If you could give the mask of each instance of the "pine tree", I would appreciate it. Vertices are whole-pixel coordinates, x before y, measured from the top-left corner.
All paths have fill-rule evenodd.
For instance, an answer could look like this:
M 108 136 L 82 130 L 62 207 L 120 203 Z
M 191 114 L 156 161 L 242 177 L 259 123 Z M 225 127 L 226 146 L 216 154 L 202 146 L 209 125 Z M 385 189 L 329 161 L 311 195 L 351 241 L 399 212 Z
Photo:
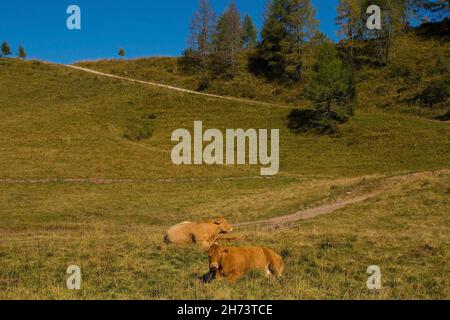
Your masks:
M 287 19 L 290 8 L 289 0 L 274 0 L 269 6 L 266 14 L 265 21 L 261 34 L 261 42 L 258 48 L 258 59 L 261 60 L 262 64 L 261 68 L 269 78 L 280 79 L 285 76 L 285 71 L 284 56 L 282 50 L 283 40 L 285 42 L 288 36 L 287 23 L 288 23 Z
M 21 44 L 18 49 L 18 57 L 21 59 L 25 59 L 27 55 L 25 50 L 23 46 Z
M 314 17 L 315 11 L 312 6 L 310 0 L 274 0 L 271 4 L 268 9 L 264 26 L 261 34 L 262 40 L 258 50 L 259 57 L 264 63 L 264 68 L 269 77 L 281 80 L 292 80 L 297 81 L 301 79 L 302 73 L 302 62 L 303 50 L 306 42 L 312 38 L 316 32 L 317 23 Z
M 3 41 L 1 48 L 2 56 L 7 57 L 7 56 L 12 54 L 9 44 L 5 41 L 4 43 Z
M 248 49 L 253 48 L 256 46 L 257 40 L 257 29 L 252 19 L 249 15 L 246 15 L 243 21 L 242 27 L 243 31 L 243 44 L 244 48 Z
M 118 55 L 123 58 L 125 56 L 125 52 L 124 48 L 120 48 L 118 52 Z
M 225 73 L 232 78 L 235 76 L 237 69 L 237 57 L 243 46 L 242 39 L 242 31 L 239 12 L 234 2 L 233 2 L 219 19 L 214 36 L 214 54 L 211 63 L 213 64 L 213 68 L 216 73 Z
M 337 52 L 332 43 L 326 41 L 317 49 L 316 61 L 313 67 L 313 74 L 311 80 L 307 85 L 304 92 L 306 97 L 314 103 L 318 111 L 327 119 L 331 119 L 333 115 L 333 108 L 349 101 L 353 94 L 353 90 L 351 72 L 342 62 L 338 57 Z
M 198 52 L 200 57 L 201 67 L 205 68 L 207 66 L 208 56 L 212 51 L 213 47 L 212 43 L 213 35 L 215 31 L 216 23 L 216 16 L 210 3 L 209 0 L 199 0 L 199 7 L 198 11 L 194 13 L 193 17 L 191 19 L 191 27 L 189 41 L 189 46 L 192 51 Z

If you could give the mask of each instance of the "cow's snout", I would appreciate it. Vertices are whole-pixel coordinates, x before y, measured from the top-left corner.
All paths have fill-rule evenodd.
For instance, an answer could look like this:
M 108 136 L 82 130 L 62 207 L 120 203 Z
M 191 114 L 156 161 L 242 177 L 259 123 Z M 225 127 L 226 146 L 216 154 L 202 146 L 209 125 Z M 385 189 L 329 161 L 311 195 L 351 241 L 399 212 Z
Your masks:
M 210 265 L 210 269 L 213 270 L 217 270 L 219 268 L 218 263 L 211 263 Z

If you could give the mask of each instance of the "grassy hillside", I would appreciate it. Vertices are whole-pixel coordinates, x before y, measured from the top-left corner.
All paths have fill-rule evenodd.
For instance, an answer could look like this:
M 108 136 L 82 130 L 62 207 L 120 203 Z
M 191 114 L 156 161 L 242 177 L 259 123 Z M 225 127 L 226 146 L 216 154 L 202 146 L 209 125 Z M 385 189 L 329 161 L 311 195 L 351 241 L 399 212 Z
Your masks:
M 182 298 L 249 298 L 448 298 L 448 248 L 449 172 L 422 175 L 386 190 L 370 201 L 343 209 L 336 213 L 276 231 L 239 229 L 238 233 L 251 236 L 251 244 L 269 246 L 283 253 L 288 261 L 285 278 L 272 283 L 253 274 L 235 286 L 217 283 L 205 287 L 195 279 L 207 270 L 207 258 L 201 250 L 189 246 L 184 248 L 167 247 L 162 244 L 162 235 L 169 225 L 179 221 L 205 219 L 224 214 L 232 223 L 287 214 L 323 203 L 385 187 L 383 177 L 410 172 L 448 168 L 450 161 L 450 129 L 448 124 L 389 109 L 367 108 L 359 110 L 350 122 L 342 126 L 339 136 L 294 135 L 285 128 L 285 120 L 290 108 L 234 102 L 196 96 L 98 76 L 36 61 L 24 62 L 11 59 L 0 59 L 0 143 L 0 298 Z M 281 174 L 271 178 L 259 178 L 259 167 L 175 166 L 170 161 L 170 133 L 177 128 L 192 128 L 194 120 L 202 120 L 207 128 L 279 128 L 281 132 Z M 385 289 L 375 294 L 365 289 L 365 271 L 369 265 L 379 263 L 385 271 Z M 71 264 L 81 265 L 83 272 L 83 290 L 75 293 L 65 290 L 65 269 Z M 125 132 L 142 126 L 144 120 L 153 130 L 152 138 L 135 142 L 123 137 Z
M 0 283 L 0 298 L 101 299 L 333 299 L 444 299 L 450 298 L 448 270 L 449 216 L 449 192 L 450 174 L 420 176 L 399 187 L 388 190 L 373 200 L 341 210 L 332 215 L 297 224 L 290 229 L 273 231 L 248 229 L 238 229 L 238 235 L 249 235 L 252 245 L 264 245 L 281 252 L 285 259 L 286 267 L 284 278 L 271 282 L 255 272 L 234 285 L 219 281 L 205 286 L 196 279 L 208 270 L 208 260 L 205 253 L 193 246 L 179 247 L 163 245 L 161 237 L 165 229 L 164 224 L 136 223 L 124 216 L 121 221 L 109 222 L 106 215 L 99 215 L 94 219 L 72 217 L 72 223 L 47 224 L 47 227 L 29 227 L 21 231 L 2 229 Z M 83 272 L 82 290 L 75 292 L 65 289 L 65 269 L 72 264 L 80 265 Z M 375 292 L 366 289 L 367 267 L 373 264 L 380 265 L 383 277 L 383 289 Z M 33 193 L 32 189 L 23 188 L 20 193 Z M 249 245 L 249 242 L 240 242 L 235 245 Z M 95 207 L 88 202 L 84 207 Z
M 148 81 L 154 81 L 165 84 L 184 88 L 192 90 L 228 96 L 232 96 L 263 101 L 286 104 L 296 104 L 300 101 L 304 102 L 301 96 L 301 86 L 293 85 L 287 87 L 281 84 L 269 83 L 262 77 L 257 77 L 249 73 L 247 69 L 247 63 L 250 52 L 240 55 L 240 63 L 236 78 L 232 81 L 222 80 L 224 79 L 205 80 L 205 76 L 201 74 L 192 74 L 183 72 L 178 63 L 178 58 L 174 57 L 154 57 L 129 60 L 105 60 L 81 62 L 75 64 L 77 65 L 122 76 Z
M 448 41 L 423 36 L 420 29 L 398 37 L 394 41 L 392 46 L 389 65 L 385 67 L 370 65 L 363 65 L 357 68 L 355 76 L 357 93 L 356 105 L 357 109 L 367 110 L 374 107 L 419 115 L 431 118 L 450 112 L 450 100 L 432 108 L 421 105 L 417 98 L 429 84 L 447 79 L 450 75 L 450 46 Z M 237 76 L 234 80 L 215 79 L 207 81 L 205 86 L 204 74 L 188 74 L 184 73 L 178 63 L 178 58 L 169 57 L 149 58 L 143 58 L 131 60 L 106 60 L 79 62 L 77 65 L 121 76 L 148 81 L 154 81 L 193 90 L 200 90 L 210 93 L 272 102 L 299 107 L 306 107 L 311 104 L 302 97 L 303 84 L 291 84 L 268 82 L 262 77 L 255 76 L 248 71 L 248 58 L 252 52 L 241 54 Z M 308 79 L 314 59 L 314 53 L 309 48 L 304 62 L 305 78 Z

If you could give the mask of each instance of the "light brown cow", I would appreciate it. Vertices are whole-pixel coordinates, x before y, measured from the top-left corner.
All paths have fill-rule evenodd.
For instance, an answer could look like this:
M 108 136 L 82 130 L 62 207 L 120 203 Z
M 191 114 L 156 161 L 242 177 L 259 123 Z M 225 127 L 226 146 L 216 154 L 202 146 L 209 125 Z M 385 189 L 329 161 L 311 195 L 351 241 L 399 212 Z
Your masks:
M 281 276 L 284 268 L 282 257 L 270 249 L 254 247 L 222 247 L 217 245 L 213 245 L 208 252 L 210 267 L 210 273 L 214 273 L 215 279 L 219 279 L 224 278 L 228 280 L 232 283 L 236 282 L 250 270 L 260 270 L 264 272 L 268 278 L 277 277 Z M 210 281 L 212 277 L 208 277 Z
M 206 248 L 208 248 L 215 243 L 218 238 L 221 234 L 228 233 L 233 231 L 233 227 L 228 223 L 226 219 L 222 217 L 212 221 L 200 222 L 184 222 L 171 227 L 165 234 L 164 241 L 169 244 L 181 244 L 196 243 L 201 245 Z

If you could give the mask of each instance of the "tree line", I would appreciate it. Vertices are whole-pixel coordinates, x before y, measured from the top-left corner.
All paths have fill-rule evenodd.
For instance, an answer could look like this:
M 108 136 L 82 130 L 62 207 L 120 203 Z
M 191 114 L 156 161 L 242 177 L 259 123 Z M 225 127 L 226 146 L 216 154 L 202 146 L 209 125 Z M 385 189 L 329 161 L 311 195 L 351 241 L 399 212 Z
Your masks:
M 382 66 L 387 65 L 389 61 L 391 48 L 394 37 L 402 33 L 408 32 L 414 24 L 441 20 L 450 16 L 450 0 L 340 0 L 338 5 L 336 22 L 339 27 L 340 44 L 347 60 L 353 67 L 359 62 L 373 62 Z M 382 28 L 378 30 L 371 30 L 366 27 L 367 14 L 366 9 L 371 5 L 377 5 L 381 8 L 382 16 Z
M 265 76 L 270 80 L 288 84 L 305 81 L 305 71 L 304 58 L 306 51 L 317 50 L 316 61 L 312 67 L 313 73 L 304 89 L 304 96 L 314 102 L 315 109 L 308 113 L 306 119 L 304 113 L 299 116 L 307 121 L 296 129 L 302 130 L 308 127 L 317 128 L 323 132 L 334 132 L 336 122 L 342 122 L 347 120 L 351 113 L 351 101 L 354 96 L 353 76 L 350 68 L 341 60 L 335 46 L 318 29 L 318 22 L 315 9 L 309 0 L 274 0 L 268 4 L 263 27 L 258 40 L 258 32 L 250 16 L 246 16 L 242 19 L 235 3 L 231 3 L 222 15 L 217 19 L 209 0 L 200 0 L 198 10 L 192 18 L 189 46 L 183 53 L 180 63 L 185 70 L 202 74 L 208 77 L 222 77 L 230 80 L 236 76 L 241 52 L 247 52 L 248 67 L 251 72 Z
M 241 15 L 235 3 L 231 3 L 224 13 L 219 16 L 216 15 L 209 0 L 200 0 L 198 9 L 191 19 L 189 43 L 188 47 L 183 53 L 181 64 L 186 71 L 209 71 L 214 77 L 218 75 L 232 79 L 236 75 L 238 63 L 238 55 L 245 49 L 250 49 L 255 47 L 257 43 L 257 30 L 251 17 L 247 15 L 241 20 Z
M 1 52 L 0 57 L 7 57 L 13 54 L 12 53 L 12 52 L 8 42 L 6 42 L 6 41 L 2 43 L 1 48 Z M 20 45 L 17 52 L 17 57 L 21 59 L 25 59 L 27 55 L 25 50 L 23 46 L 21 45 Z
M 214 76 L 223 76 L 231 79 L 235 77 L 240 53 L 247 49 L 255 49 L 250 64 L 250 69 L 256 73 L 264 73 L 269 79 L 296 82 L 302 80 L 304 72 L 303 56 L 307 47 L 318 43 L 326 37 L 318 31 L 318 23 L 315 10 L 310 0 L 271 0 L 265 13 L 264 23 L 258 42 L 258 32 L 250 16 L 246 15 L 242 20 L 236 5 L 233 1 L 223 14 L 217 17 L 209 0 L 200 0 L 198 10 L 191 19 L 191 29 L 188 48 L 183 52 L 182 64 L 186 70 L 208 72 Z M 393 37 L 402 32 L 407 32 L 415 22 L 433 21 L 450 16 L 450 0 L 339 0 L 336 22 L 339 27 L 340 47 L 348 63 L 354 68 L 359 56 L 380 65 L 388 65 Z M 378 5 L 381 9 L 383 27 L 379 30 L 371 30 L 366 27 L 367 9 L 370 5 Z
M 352 101 L 355 96 L 354 71 L 362 65 L 369 64 L 380 67 L 386 66 L 389 62 L 393 39 L 402 33 L 408 32 L 413 26 L 424 22 L 441 20 L 450 16 L 450 0 L 340 0 L 337 9 L 336 23 L 338 27 L 339 43 L 334 43 L 318 30 L 318 22 L 315 9 L 310 0 L 271 0 L 268 4 L 264 17 L 264 24 L 259 34 L 250 16 L 246 15 L 243 20 L 235 2 L 231 3 L 222 15 L 217 17 L 209 0 L 200 0 L 198 9 L 191 19 L 191 29 L 188 46 L 180 60 L 180 64 L 185 71 L 201 74 L 203 77 L 233 79 L 237 74 L 241 53 L 245 52 L 248 59 L 241 59 L 250 72 L 264 76 L 270 81 L 276 81 L 284 85 L 303 83 L 303 95 L 315 104 L 315 110 L 305 117 L 304 113 L 292 114 L 291 123 L 293 129 L 303 130 L 308 127 L 319 127 L 325 131 L 333 131 L 334 123 L 346 121 L 352 114 Z M 381 9 L 382 29 L 371 29 L 367 27 L 368 9 L 372 5 L 376 5 Z M 312 66 L 305 63 L 306 57 L 312 53 L 315 58 Z

